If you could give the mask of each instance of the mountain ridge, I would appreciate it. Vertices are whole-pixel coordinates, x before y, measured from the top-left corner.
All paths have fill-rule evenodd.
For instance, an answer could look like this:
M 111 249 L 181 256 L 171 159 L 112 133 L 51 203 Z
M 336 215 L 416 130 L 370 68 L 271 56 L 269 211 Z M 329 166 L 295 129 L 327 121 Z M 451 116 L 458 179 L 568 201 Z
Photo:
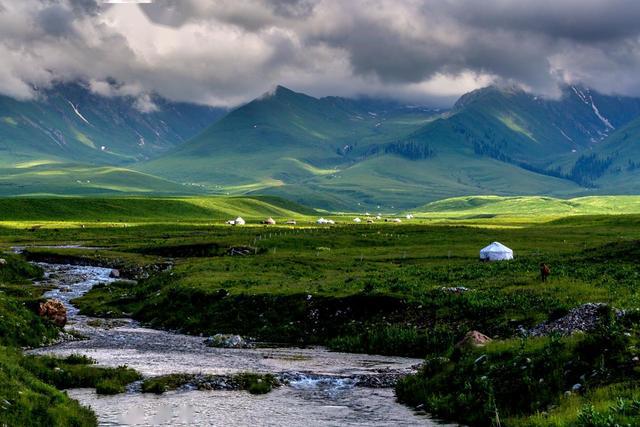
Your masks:
M 147 99 L 149 111 L 141 111 L 133 96 L 103 96 L 92 92 L 84 83 L 60 83 L 51 88 L 38 90 L 36 99 L 28 101 L 19 101 L 0 95 L 0 149 L 3 154 L 3 163 L 8 163 L 13 157 L 23 160 L 37 158 L 43 154 L 58 160 L 103 164 L 125 164 L 154 157 L 171 147 L 192 138 L 223 114 L 225 110 L 191 104 L 175 103 L 156 96 Z
M 159 179 L 152 187 L 157 189 L 166 181 L 172 189 L 218 194 L 270 194 L 289 198 L 297 202 L 326 209 L 352 209 L 356 206 L 391 209 L 416 206 L 442 198 L 493 193 L 500 195 L 538 194 L 565 197 L 616 191 L 615 186 L 624 184 L 626 191 L 640 191 L 634 183 L 640 168 L 640 99 L 603 95 L 583 87 L 566 86 L 558 99 L 539 97 L 514 87 L 489 86 L 461 96 L 451 110 L 403 105 L 398 101 L 370 98 L 351 99 L 332 96 L 316 98 L 279 85 L 257 98 L 205 123 L 213 113 L 199 107 L 157 101 L 164 110 L 181 112 L 168 123 L 165 116 L 155 117 L 153 123 L 166 125 L 173 140 L 165 143 L 150 155 L 135 149 L 122 158 L 110 156 L 110 150 L 97 150 L 80 141 L 75 141 L 79 151 L 101 155 L 82 159 L 87 163 L 124 165 Z M 100 104 L 88 109 L 74 98 L 58 96 L 53 103 L 41 105 L 42 109 L 64 110 L 61 121 L 71 128 L 85 130 L 105 116 L 118 118 L 130 110 Z M 120 122 L 129 134 L 151 126 L 132 112 L 132 117 Z M 0 130 L 15 127 L 14 115 L 3 113 L 0 101 Z M 54 166 L 31 166 L 32 186 Z M 37 154 L 25 157 L 20 164 L 31 165 L 40 161 Z M 52 161 L 60 163 L 78 161 L 53 156 Z M 188 125 L 181 126 L 180 120 L 188 117 Z M 11 170 L 10 176 L 26 176 Z M 191 130 L 193 136 L 179 140 Z

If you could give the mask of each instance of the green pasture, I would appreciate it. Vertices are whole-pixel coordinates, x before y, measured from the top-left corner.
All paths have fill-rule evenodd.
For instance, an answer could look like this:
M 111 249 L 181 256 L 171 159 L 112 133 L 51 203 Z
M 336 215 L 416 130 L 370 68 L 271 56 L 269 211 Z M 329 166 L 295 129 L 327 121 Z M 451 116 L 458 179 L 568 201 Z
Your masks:
M 560 199 L 479 197 L 446 200 L 414 212 L 416 219 L 408 219 L 399 211 L 373 223 L 354 223 L 352 219 L 365 213 L 322 213 L 276 198 L 211 197 L 207 198 L 21 198 L 0 200 L 0 247 L 26 246 L 30 257 L 37 259 L 80 259 L 125 270 L 171 263 L 172 269 L 138 281 L 99 286 L 75 302 L 85 314 L 101 316 L 130 316 L 157 327 L 197 334 L 238 333 L 266 341 L 290 344 L 324 344 L 335 350 L 400 355 L 447 360 L 407 380 L 398 389 L 404 402 L 425 407 L 439 415 L 481 425 L 490 425 L 494 404 L 505 426 L 606 425 L 589 422 L 611 415 L 612 419 L 633 423 L 639 417 L 634 408 L 639 395 L 632 385 L 637 373 L 627 362 L 636 356 L 637 326 L 635 322 L 610 326 L 606 333 L 570 338 L 519 341 L 519 331 L 562 316 L 580 304 L 598 301 L 629 312 L 640 306 L 640 216 L 636 197 Z M 468 330 L 478 330 L 494 338 L 492 347 L 460 356 L 453 346 Z M 25 290 L 26 269 L 17 277 L 7 276 L 3 291 L 13 293 L 3 304 L 9 314 L 19 298 L 30 301 L 37 297 Z M 514 261 L 483 264 L 477 251 L 495 240 L 514 249 Z M 524 396 L 539 394 L 541 399 L 511 404 L 506 395 L 512 377 Z M 8 332 L 15 335 L 31 314 L 23 309 Z M 585 384 L 585 392 L 565 398 L 563 392 L 579 380 Z M 515 377 L 511 364 L 529 360 L 527 376 Z M 552 268 L 548 282 L 540 282 L 539 265 L 542 261 Z M 239 215 L 247 219 L 247 226 L 229 226 L 223 222 Z M 336 226 L 317 226 L 314 221 L 321 215 L 336 220 Z M 485 353 L 490 360 L 480 369 L 473 362 Z M 275 227 L 259 224 L 268 215 L 279 221 Z M 247 256 L 230 256 L 230 248 L 245 248 Z M 548 372 L 554 383 L 538 382 Z M 400 224 L 383 221 L 394 217 L 404 218 Z M 297 219 L 297 225 L 283 225 L 290 217 Z M 564 366 L 579 366 L 566 376 Z M 50 333 L 44 324 L 36 336 Z M 449 288 L 460 287 L 468 290 L 454 293 Z M 623 335 L 625 342 L 607 340 Z M 587 358 L 592 351 L 604 358 Z M 455 378 L 468 378 L 469 387 Z

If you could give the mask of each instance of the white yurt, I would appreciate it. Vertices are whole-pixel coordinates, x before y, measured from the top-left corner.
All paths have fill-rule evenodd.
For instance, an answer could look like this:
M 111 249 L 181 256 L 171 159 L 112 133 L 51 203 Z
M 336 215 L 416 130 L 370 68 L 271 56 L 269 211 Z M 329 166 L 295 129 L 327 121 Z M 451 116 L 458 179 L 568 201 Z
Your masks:
M 353 222 L 358 223 L 362 222 L 360 221 L 362 220 L 358 217 L 357 217 L 353 219 Z
M 513 251 L 509 248 L 502 244 L 498 242 L 494 242 L 480 250 L 480 259 L 486 261 L 492 261 L 509 260 L 513 259 Z
M 234 221 L 234 225 L 245 225 L 245 220 L 241 217 L 237 217 Z

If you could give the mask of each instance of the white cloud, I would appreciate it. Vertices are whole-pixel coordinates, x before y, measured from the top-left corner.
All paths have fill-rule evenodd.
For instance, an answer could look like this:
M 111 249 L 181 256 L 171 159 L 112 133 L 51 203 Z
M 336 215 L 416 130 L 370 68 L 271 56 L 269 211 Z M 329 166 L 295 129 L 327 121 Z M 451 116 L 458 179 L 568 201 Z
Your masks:
M 134 96 L 141 108 L 152 108 L 151 95 L 156 93 L 170 99 L 228 106 L 245 101 L 280 83 L 316 95 L 367 95 L 400 97 L 414 101 L 450 103 L 462 93 L 494 82 L 507 81 L 540 93 L 554 94 L 561 83 L 584 83 L 603 92 L 640 95 L 640 26 L 640 2 L 633 0 L 542 0 L 525 4 L 516 0 L 445 0 L 262 0 L 158 0 L 148 5 L 109 5 L 93 0 L 0 0 L 0 93 L 22 99 L 34 96 L 33 85 L 46 86 L 57 80 L 84 79 L 94 92 L 110 96 Z

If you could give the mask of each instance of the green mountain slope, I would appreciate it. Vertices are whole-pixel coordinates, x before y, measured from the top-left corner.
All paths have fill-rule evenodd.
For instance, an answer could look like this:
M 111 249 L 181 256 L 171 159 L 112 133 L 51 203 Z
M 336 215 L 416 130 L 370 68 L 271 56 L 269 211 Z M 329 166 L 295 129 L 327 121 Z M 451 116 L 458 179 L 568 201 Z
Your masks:
M 560 155 L 566 155 L 584 150 L 605 139 L 618 127 L 623 126 L 640 115 L 640 99 L 605 96 L 577 87 L 567 87 L 559 99 L 543 99 L 517 89 L 503 89 L 489 87 L 466 94 L 456 103 L 453 114 L 442 123 L 434 123 L 417 132 L 416 136 L 442 144 L 454 141 L 471 145 L 477 155 L 492 157 L 504 161 L 547 171 Z
M 279 86 L 273 93 L 269 93 L 233 111 L 197 137 L 160 158 L 140 166 L 140 170 L 168 177 L 179 182 L 203 182 L 224 187 L 249 185 L 249 189 L 263 188 L 302 180 L 331 173 L 337 166 L 355 162 L 348 154 L 355 149 L 404 135 L 432 119 L 434 111 L 399 110 L 385 111 L 384 105 L 333 98 L 317 99 Z M 179 167 L 188 164 L 188 168 Z
M 195 136 L 223 114 L 224 110 L 194 105 L 169 102 L 161 98 L 153 98 L 155 110 L 143 113 L 137 109 L 133 97 L 104 97 L 91 92 L 81 84 L 60 84 L 52 88 L 39 91 L 39 98 L 32 101 L 20 101 L 7 97 L 0 97 L 0 162 L 5 166 L 35 159 L 46 160 L 67 160 L 86 163 L 119 164 L 153 157 L 170 148 Z
M 421 201 L 437 200 L 457 195 L 484 194 L 489 193 L 507 195 L 534 194 L 553 194 L 567 196 L 584 191 L 581 187 L 570 181 L 535 173 L 494 159 L 444 153 L 434 158 L 416 161 L 393 155 L 381 156 L 365 160 L 331 175 L 320 176 L 303 182 L 283 185 L 255 191 L 256 194 L 272 194 L 319 207 L 347 211 L 395 211 L 416 206 Z
M 60 86 L 40 102 L 24 103 L 0 99 L 0 146 L 1 160 L 0 194 L 183 194 L 208 193 L 228 195 L 257 194 L 278 195 L 315 208 L 350 211 L 369 210 L 394 211 L 453 196 L 495 194 L 506 196 L 529 194 L 565 197 L 588 194 L 623 194 L 640 190 L 636 174 L 640 174 L 640 99 L 602 95 L 581 87 L 566 87 L 558 99 L 544 99 L 513 88 L 487 87 L 462 96 L 451 111 L 407 107 L 395 102 L 367 99 L 352 100 L 338 97 L 315 98 L 280 87 L 234 110 L 199 132 L 218 113 L 202 107 L 172 104 L 156 99 L 160 111 L 142 114 L 131 105 L 132 99 L 101 98 L 76 85 Z M 97 168 L 81 165 L 88 162 L 101 165 Z M 134 162 L 125 169 L 119 166 L 126 162 Z M 184 143 L 188 135 L 196 136 Z
M 579 87 L 566 87 L 560 99 L 543 99 L 516 89 L 491 87 L 464 95 L 450 112 L 415 111 L 372 103 L 368 104 L 334 97 L 317 99 L 279 86 L 275 91 L 233 111 L 197 137 L 153 161 L 141 165 L 137 169 L 181 182 L 198 183 L 214 191 L 233 194 L 252 193 L 276 194 L 321 208 L 351 210 L 364 206 L 389 210 L 456 195 L 497 193 L 503 195 L 528 194 L 567 195 L 583 193 L 593 186 L 586 170 L 573 167 L 582 154 L 640 114 L 640 99 L 609 97 Z
M 640 116 L 626 125 L 618 129 L 608 138 L 601 143 L 591 148 L 587 154 L 592 166 L 592 179 L 597 192 L 613 194 L 632 194 L 640 192 Z

